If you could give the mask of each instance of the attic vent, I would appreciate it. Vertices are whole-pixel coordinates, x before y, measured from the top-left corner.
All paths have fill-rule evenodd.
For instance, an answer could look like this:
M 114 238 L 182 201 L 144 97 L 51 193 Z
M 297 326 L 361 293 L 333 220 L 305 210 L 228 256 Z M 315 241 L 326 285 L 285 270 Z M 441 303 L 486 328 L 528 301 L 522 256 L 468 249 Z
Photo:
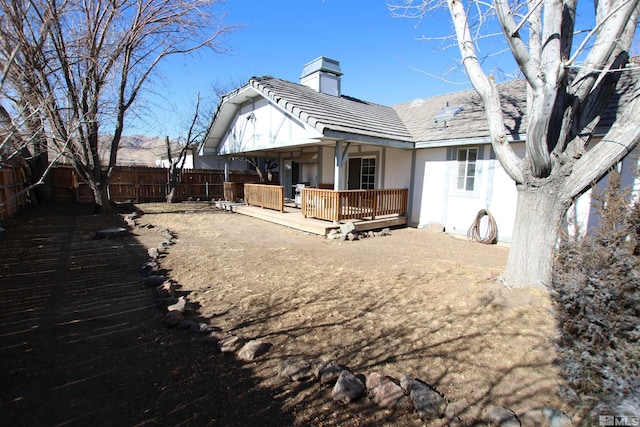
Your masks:
M 425 100 L 420 98 L 417 98 L 413 100 L 410 105 L 410 108 L 419 106 L 424 105 L 426 101 Z
M 457 114 L 463 111 L 463 107 L 459 106 L 450 106 L 448 105 L 440 111 L 434 118 L 434 123 L 436 123 L 453 119 Z

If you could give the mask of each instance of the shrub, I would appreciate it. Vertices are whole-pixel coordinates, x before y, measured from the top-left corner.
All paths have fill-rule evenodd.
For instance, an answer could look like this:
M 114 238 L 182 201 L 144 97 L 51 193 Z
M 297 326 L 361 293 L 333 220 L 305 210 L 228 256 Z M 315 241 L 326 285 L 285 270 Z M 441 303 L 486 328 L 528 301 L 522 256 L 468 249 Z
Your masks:
M 558 343 L 559 363 L 570 389 L 565 390 L 567 396 L 581 409 L 587 411 L 594 420 L 601 414 L 637 416 L 640 405 L 640 239 L 640 207 L 638 202 L 630 203 L 628 195 L 619 190 L 620 178 L 618 174 L 611 173 L 607 190 L 601 195 L 594 196 L 600 221 L 599 227 L 583 237 L 565 236 L 560 245 L 554 268 L 551 290 L 559 333 Z

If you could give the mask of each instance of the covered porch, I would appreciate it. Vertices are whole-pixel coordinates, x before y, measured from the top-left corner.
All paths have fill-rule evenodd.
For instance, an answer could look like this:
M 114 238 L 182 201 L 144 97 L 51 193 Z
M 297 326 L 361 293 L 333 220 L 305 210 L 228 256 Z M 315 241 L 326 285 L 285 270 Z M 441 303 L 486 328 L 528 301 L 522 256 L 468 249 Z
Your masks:
M 217 207 L 311 233 L 327 236 L 331 229 L 336 229 L 346 222 L 353 222 L 356 231 L 363 231 L 407 225 L 407 209 L 408 189 L 368 190 L 334 190 L 310 188 L 303 188 L 299 204 L 284 198 L 284 187 L 276 185 L 244 184 L 245 200 L 239 202 L 232 200 L 215 202 Z

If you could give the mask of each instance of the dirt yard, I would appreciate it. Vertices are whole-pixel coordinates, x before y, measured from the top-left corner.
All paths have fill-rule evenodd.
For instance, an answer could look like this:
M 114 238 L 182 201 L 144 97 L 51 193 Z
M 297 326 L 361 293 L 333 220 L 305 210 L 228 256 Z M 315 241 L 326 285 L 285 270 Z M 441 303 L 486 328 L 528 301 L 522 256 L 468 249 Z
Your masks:
M 204 203 L 137 205 L 143 213 L 137 226 L 129 237 L 117 240 L 95 240 L 92 235 L 101 227 L 123 224 L 120 217 L 96 217 L 79 210 L 35 210 L 3 224 L 0 280 L 5 299 L 0 312 L 0 406 L 4 421 L 12 425 L 198 425 L 397 426 L 445 425 L 451 417 L 459 417 L 464 425 L 477 425 L 486 410 L 499 404 L 518 413 L 551 405 L 573 415 L 556 396 L 561 379 L 553 363 L 554 330 L 548 297 L 540 290 L 511 290 L 491 279 L 505 267 L 507 247 L 485 246 L 412 228 L 393 230 L 391 235 L 351 242 L 331 240 L 215 209 Z M 448 419 L 423 424 L 413 412 L 376 409 L 366 398 L 348 406 L 331 401 L 331 388 L 312 382 L 291 383 L 277 377 L 278 366 L 286 359 L 321 359 L 337 361 L 358 375 L 376 372 L 398 379 L 405 374 L 422 380 L 442 392 L 449 404 Z M 146 248 L 157 246 L 162 239 L 156 230 L 166 227 L 176 235 L 175 243 L 160 260 L 164 273 L 180 285 L 180 290 L 198 310 L 190 316 L 228 333 L 271 343 L 269 351 L 255 361 L 242 363 L 195 340 L 194 333 L 164 327 L 162 311 L 155 306 L 152 290 L 141 285 L 136 272 L 146 258 Z
M 283 403 L 283 410 L 293 415 L 296 425 L 421 425 L 414 415 L 375 410 L 365 401 L 347 408 L 331 401 L 330 390 L 313 383 L 291 384 L 275 376 L 280 365 L 286 359 L 332 359 L 360 374 L 376 372 L 399 379 L 403 374 L 418 378 L 437 388 L 450 403 L 450 413 L 470 422 L 483 417 L 483 411 L 497 404 L 518 412 L 549 406 L 567 410 L 555 396 L 560 379 L 553 365 L 553 324 L 548 297 L 540 290 L 512 290 L 491 279 L 505 267 L 508 247 L 487 246 L 411 228 L 392 230 L 392 235 L 353 241 L 336 241 L 196 204 L 172 205 L 139 205 L 145 214 L 139 221 L 175 231 L 178 240 L 161 264 L 200 307 L 200 317 L 228 333 L 269 342 L 273 347 L 264 357 L 248 365 L 263 389 L 276 390 Z

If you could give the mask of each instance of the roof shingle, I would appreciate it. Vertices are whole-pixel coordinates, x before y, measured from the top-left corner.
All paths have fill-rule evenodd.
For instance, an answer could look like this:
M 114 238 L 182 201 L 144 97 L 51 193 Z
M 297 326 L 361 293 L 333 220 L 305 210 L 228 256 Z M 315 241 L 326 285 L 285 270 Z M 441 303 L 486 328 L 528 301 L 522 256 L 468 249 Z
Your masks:
M 255 77 L 250 80 L 251 85 L 273 101 L 292 114 L 300 118 L 323 133 L 327 130 L 398 141 L 413 142 L 412 136 L 393 108 L 345 96 L 338 97 L 318 92 L 306 86 L 267 76 Z

